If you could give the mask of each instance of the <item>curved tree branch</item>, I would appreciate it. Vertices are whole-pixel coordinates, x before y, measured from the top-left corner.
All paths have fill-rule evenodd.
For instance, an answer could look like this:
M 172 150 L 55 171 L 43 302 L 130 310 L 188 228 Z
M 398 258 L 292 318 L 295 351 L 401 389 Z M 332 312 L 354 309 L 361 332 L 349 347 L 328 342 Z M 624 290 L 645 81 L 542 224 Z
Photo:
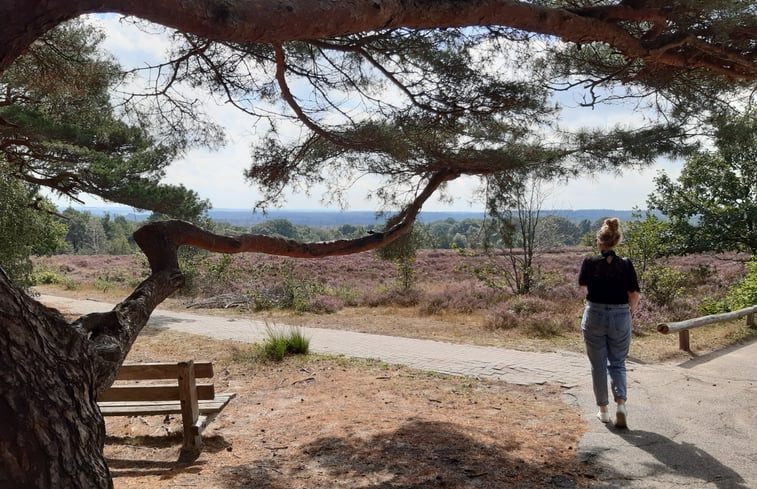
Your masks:
M 175 220 L 157 222 L 145 225 L 134 233 L 134 239 L 147 256 L 153 272 L 178 268 L 177 248 L 181 246 L 192 246 L 214 252 L 227 253 L 254 252 L 301 258 L 312 258 L 352 254 L 377 248 L 388 244 L 402 236 L 409 231 L 423 204 L 441 184 L 457 177 L 460 173 L 444 170 L 433 174 L 424 188 L 410 205 L 402 211 L 400 221 L 389 229 L 353 239 L 311 243 L 305 243 L 281 238 L 259 235 L 247 234 L 231 237 L 214 234 L 204 230 L 188 222 Z
M 147 322 L 153 310 L 164 300 L 183 285 L 184 279 L 178 263 L 177 251 L 180 246 L 193 246 L 207 250 L 224 253 L 258 252 L 293 257 L 311 258 L 351 254 L 369 250 L 388 244 L 409 232 L 424 202 L 445 182 L 458 177 L 456 173 L 449 171 L 441 171 L 430 175 L 426 185 L 413 201 L 397 216 L 396 223 L 383 232 L 378 232 L 354 239 L 315 243 L 302 243 L 280 238 L 249 234 L 232 237 L 217 235 L 204 230 L 188 222 L 175 220 L 150 223 L 137 230 L 134 234 L 135 240 L 147 257 L 152 271 L 151 275 L 126 299 L 109 312 L 89 314 L 80 318 L 71 325 L 78 337 L 87 338 L 99 365 L 95 377 L 95 389 L 98 393 L 112 384 L 118 368 L 125 358 L 137 336 Z
M 238 0 L 231 2 L 224 0 L 153 0 L 149 2 L 134 0 L 49 0 L 37 7 L 37 3 L 28 4 L 27 0 L 1 0 L 0 15 L 14 21 L 6 23 L 0 37 L 0 70 L 4 69 L 35 39 L 58 23 L 86 13 L 111 12 L 140 17 L 213 40 L 249 42 L 276 42 L 334 37 L 353 33 L 403 27 L 423 29 L 429 28 L 498 25 L 556 37 L 570 43 L 605 42 L 632 59 L 648 59 L 649 51 L 644 39 L 636 36 L 624 25 L 625 19 L 613 20 L 631 15 L 654 21 L 654 10 L 643 9 L 636 11 L 620 5 L 611 11 L 577 12 L 512 0 L 446 0 L 442 1 L 376 0 L 369 1 L 347 0 L 336 2 L 320 0 Z M 713 41 L 712 46 L 721 54 L 705 62 L 689 53 L 672 53 L 656 61 L 675 67 L 714 69 L 736 79 L 757 79 L 754 49 L 743 52 L 726 44 Z M 745 25 L 740 32 L 748 32 L 754 26 Z M 739 61 L 734 63 L 729 59 L 734 57 Z

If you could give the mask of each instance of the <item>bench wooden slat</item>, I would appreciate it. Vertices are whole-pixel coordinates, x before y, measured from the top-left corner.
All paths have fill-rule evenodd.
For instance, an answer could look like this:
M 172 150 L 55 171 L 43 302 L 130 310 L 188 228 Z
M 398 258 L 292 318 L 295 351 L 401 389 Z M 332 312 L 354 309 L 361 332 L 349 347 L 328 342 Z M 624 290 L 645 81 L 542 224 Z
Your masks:
M 181 406 L 179 401 L 132 401 L 128 402 L 102 401 L 98 402 L 103 416 L 120 416 L 153 415 L 181 414 Z M 234 393 L 218 393 L 214 399 L 209 400 L 198 401 L 198 409 L 201 414 L 206 416 L 219 413 L 236 394 Z
M 148 399 L 154 401 L 163 401 L 180 400 L 180 390 L 178 385 L 114 385 L 109 388 L 100 395 L 97 401 L 138 401 Z M 207 400 L 215 398 L 214 384 L 197 384 L 197 395 L 198 399 Z
M 136 380 L 159 379 L 177 379 L 179 375 L 179 370 L 178 363 L 169 364 L 163 363 L 145 363 L 141 364 L 125 364 L 120 367 L 115 380 Z M 196 378 L 210 378 L 214 375 L 212 363 L 204 361 L 194 363 L 195 375 Z

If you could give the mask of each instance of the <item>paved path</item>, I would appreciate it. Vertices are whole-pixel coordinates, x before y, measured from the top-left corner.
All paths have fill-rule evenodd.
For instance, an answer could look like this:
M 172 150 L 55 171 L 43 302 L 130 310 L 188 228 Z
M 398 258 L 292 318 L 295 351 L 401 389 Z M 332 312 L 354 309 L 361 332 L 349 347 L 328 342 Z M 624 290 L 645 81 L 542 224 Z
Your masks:
M 740 489 L 757 488 L 757 342 L 676 365 L 629 364 L 629 430 L 617 430 L 594 419 L 596 409 L 591 391 L 588 362 L 583 355 L 568 352 L 540 353 L 314 328 L 303 328 L 313 352 L 374 359 L 444 373 L 494 379 L 520 384 L 556 383 L 565 387 L 564 398 L 583 411 L 589 430 L 579 444 L 578 456 L 603 470 L 594 487 L 646 489 L 681 487 L 697 489 Z M 151 316 L 150 325 L 218 338 L 254 342 L 266 338 L 266 325 L 262 321 L 174 312 L 159 309 Z M 112 305 L 96 302 L 41 296 L 40 302 L 78 314 L 108 310 Z M 671 348 L 677 348 L 677 341 L 671 338 Z

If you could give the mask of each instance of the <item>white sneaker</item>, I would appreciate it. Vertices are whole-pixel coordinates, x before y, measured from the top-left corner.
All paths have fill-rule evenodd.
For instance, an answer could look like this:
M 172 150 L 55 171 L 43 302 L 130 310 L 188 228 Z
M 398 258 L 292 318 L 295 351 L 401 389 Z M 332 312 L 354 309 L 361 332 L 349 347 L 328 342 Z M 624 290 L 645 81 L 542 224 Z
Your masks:
M 625 404 L 618 404 L 616 414 L 615 426 L 619 428 L 627 428 L 627 421 L 626 423 L 627 412 Z
M 599 420 L 603 423 L 609 423 L 610 421 L 610 416 L 608 411 L 599 411 L 596 415 Z

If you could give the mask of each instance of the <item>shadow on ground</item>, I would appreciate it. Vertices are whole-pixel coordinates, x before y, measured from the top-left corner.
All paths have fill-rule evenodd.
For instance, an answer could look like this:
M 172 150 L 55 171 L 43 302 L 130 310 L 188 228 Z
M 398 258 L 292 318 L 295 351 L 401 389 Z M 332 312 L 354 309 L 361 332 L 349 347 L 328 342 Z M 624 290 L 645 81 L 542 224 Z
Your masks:
M 130 445 L 147 448 L 163 449 L 176 448 L 176 460 L 130 459 L 111 457 L 105 458 L 113 478 L 120 477 L 159 476 L 163 479 L 169 479 L 181 473 L 199 473 L 206 462 L 196 460 L 200 453 L 192 453 L 181 451 L 182 437 L 181 433 L 164 436 L 148 436 L 124 437 L 106 436 L 106 444 Z M 203 437 L 203 444 L 202 453 L 215 453 L 226 449 L 232 445 L 221 436 Z
M 689 369 L 709 362 L 733 352 L 740 350 L 749 346 L 753 343 L 757 342 L 757 338 L 752 338 L 750 339 L 743 340 L 736 344 L 701 355 L 696 355 L 692 358 L 679 364 L 678 366 L 684 368 Z
M 630 444 L 652 455 L 660 464 L 648 465 L 643 477 L 652 480 L 663 480 L 670 479 L 682 477 L 696 479 L 712 484 L 721 489 L 749 489 L 749 487 L 739 474 L 706 452 L 691 443 L 678 443 L 666 437 L 656 433 L 638 430 L 612 430 L 619 436 Z M 624 474 L 618 478 L 627 478 L 628 474 Z M 614 478 L 610 467 L 610 479 Z
M 340 486 L 373 489 L 404 489 L 477 487 L 482 488 L 517 488 L 532 487 L 576 489 L 579 481 L 593 478 L 590 467 L 577 461 L 573 451 L 560 458 L 548 453 L 541 454 L 543 463 L 529 464 L 514 454 L 521 446 L 515 440 L 501 439 L 495 443 L 486 444 L 472 438 L 451 423 L 412 420 L 394 431 L 366 438 L 355 435 L 322 438 L 300 448 L 297 457 L 305 461 L 299 468 L 288 470 L 274 458 L 253 461 L 225 469 L 225 482 L 230 489 L 239 489 L 253 487 L 261 489 L 285 489 L 298 484 L 292 481 L 321 478 L 325 481 L 339 481 Z M 320 487 L 316 481 L 310 480 L 307 487 Z
M 165 325 L 169 325 L 179 323 L 194 323 L 198 321 L 194 319 L 185 318 L 181 318 L 173 316 L 162 315 L 158 313 L 155 313 L 150 316 L 150 318 L 148 322 L 148 326 L 153 327 L 160 329 L 165 329 Z

